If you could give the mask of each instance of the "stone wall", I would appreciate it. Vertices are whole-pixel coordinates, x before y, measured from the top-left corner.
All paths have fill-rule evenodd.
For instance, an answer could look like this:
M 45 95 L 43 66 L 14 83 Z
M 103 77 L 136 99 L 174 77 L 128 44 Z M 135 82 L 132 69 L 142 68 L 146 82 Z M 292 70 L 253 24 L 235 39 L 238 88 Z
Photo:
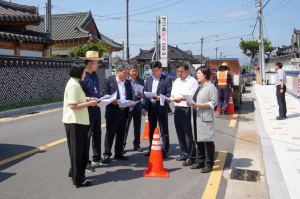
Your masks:
M 68 75 L 71 64 L 77 61 L 83 62 L 82 60 L 60 59 L 47 58 L 14 56 L 4 55 L 0 55 L 0 107 L 16 105 L 23 103 L 38 102 L 45 100 L 62 98 L 66 84 L 69 79 Z M 97 71 L 100 89 L 101 91 L 105 81 L 104 77 L 105 73 L 104 68 L 99 67 Z

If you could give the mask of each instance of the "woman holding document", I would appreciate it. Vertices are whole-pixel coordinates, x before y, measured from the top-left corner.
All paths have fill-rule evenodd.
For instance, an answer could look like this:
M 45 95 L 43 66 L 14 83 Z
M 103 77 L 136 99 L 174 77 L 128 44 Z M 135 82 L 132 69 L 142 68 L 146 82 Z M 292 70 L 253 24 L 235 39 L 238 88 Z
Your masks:
M 82 186 L 89 186 L 93 185 L 88 181 L 85 181 L 85 171 L 87 163 L 89 156 L 89 142 L 87 132 L 85 126 L 90 124 L 88 111 L 87 106 L 96 106 L 99 101 L 97 100 L 91 100 L 88 102 L 86 102 L 86 96 L 81 87 L 78 81 L 82 81 L 85 77 L 86 72 L 85 65 L 80 63 L 75 62 L 70 69 L 69 76 L 71 77 L 66 86 L 64 95 L 63 114 L 63 118 L 62 120 L 65 126 L 66 133 L 70 158 L 71 166 L 69 173 L 69 177 L 72 177 L 74 186 L 76 184 L 76 188 Z
M 197 162 L 190 167 L 193 169 L 203 168 L 200 173 L 207 173 L 213 171 L 215 147 L 214 142 L 215 138 L 214 115 L 214 108 L 217 104 L 217 90 L 213 84 L 208 81 L 211 75 L 211 71 L 209 67 L 205 66 L 200 66 L 196 71 L 197 79 L 200 84 L 197 88 L 193 96 L 193 100 L 197 103 L 190 105 L 194 107 L 193 110 L 193 119 L 195 138 L 197 142 L 198 153 Z M 207 152 L 207 162 L 206 159 L 206 150 Z

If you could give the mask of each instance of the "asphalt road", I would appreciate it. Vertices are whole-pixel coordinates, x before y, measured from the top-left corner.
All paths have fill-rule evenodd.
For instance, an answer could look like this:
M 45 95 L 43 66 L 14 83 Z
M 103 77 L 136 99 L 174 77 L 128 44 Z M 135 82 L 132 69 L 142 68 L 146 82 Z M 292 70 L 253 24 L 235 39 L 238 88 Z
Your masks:
M 201 174 L 199 170 L 192 170 L 188 167 L 183 167 L 181 162 L 176 161 L 175 158 L 181 154 L 175 129 L 173 115 L 169 115 L 169 122 L 170 144 L 169 158 L 164 160 L 164 167 L 169 169 L 170 178 L 143 178 L 143 169 L 148 167 L 148 157 L 144 157 L 144 153 L 137 152 L 132 150 L 133 128 L 131 127 L 127 142 L 126 154 L 130 159 L 129 161 L 113 160 L 109 166 L 97 166 L 95 172 L 91 173 L 86 173 L 87 179 L 92 181 L 94 186 L 86 188 L 82 188 L 76 189 L 67 174 L 70 166 L 67 145 L 65 141 L 40 151 L 0 165 L 0 198 L 103 198 L 201 198 L 206 188 L 212 185 L 207 183 L 212 173 L 208 174 Z M 56 111 L 24 118 L 4 122 L 0 122 L 0 162 L 9 158 L 62 139 L 66 137 L 62 121 L 62 109 Z M 227 151 L 226 161 L 224 167 L 229 167 L 232 157 L 239 120 L 234 127 L 229 127 L 232 117 L 220 119 L 216 116 L 216 139 L 215 143 L 216 147 L 215 159 L 220 151 Z M 217 192 L 217 198 L 224 198 L 227 184 L 227 180 L 222 176 Z M 147 149 L 149 141 L 141 141 L 141 147 Z M 106 130 L 104 126 L 102 129 L 102 147 Z M 105 124 L 104 113 L 104 108 L 102 111 L 102 124 Z M 143 133 L 145 117 L 143 117 L 141 129 Z

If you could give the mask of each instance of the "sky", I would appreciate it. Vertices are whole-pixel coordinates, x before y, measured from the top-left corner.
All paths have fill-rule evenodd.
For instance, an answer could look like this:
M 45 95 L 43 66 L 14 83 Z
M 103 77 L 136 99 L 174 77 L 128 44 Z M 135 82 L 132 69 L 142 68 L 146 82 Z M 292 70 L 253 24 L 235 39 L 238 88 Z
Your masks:
M 168 41 L 169 45 L 176 46 L 182 50 L 191 50 L 194 56 L 201 54 L 201 47 L 200 38 L 205 38 L 203 45 L 203 55 L 212 58 L 216 58 L 216 47 L 219 48 L 217 55 L 219 59 L 220 51 L 229 58 L 239 58 L 242 63 L 246 61 L 246 57 L 238 46 L 241 39 L 247 40 L 258 39 L 259 23 L 256 23 L 258 9 L 256 0 L 212 0 L 208 1 L 198 0 L 154 0 L 150 1 L 140 0 L 129 0 L 129 46 L 130 58 L 136 57 L 141 49 L 146 50 L 151 48 L 155 45 L 152 41 L 155 37 L 156 16 L 168 15 Z M 79 12 L 86 12 L 91 11 L 99 31 L 116 42 L 121 43 L 124 41 L 126 47 L 126 0 L 52 0 L 52 14 Z M 263 24 L 264 38 L 268 38 L 275 47 L 291 44 L 291 40 L 294 28 L 300 29 L 300 23 L 296 23 L 299 17 L 296 14 L 300 6 L 300 0 L 262 0 L 263 7 L 267 3 L 263 10 Z M 45 4 L 48 0 L 11 0 L 12 3 L 25 4 L 23 5 L 39 6 L 39 15 L 45 15 Z M 122 57 L 122 52 L 114 52 L 112 56 L 118 56 Z

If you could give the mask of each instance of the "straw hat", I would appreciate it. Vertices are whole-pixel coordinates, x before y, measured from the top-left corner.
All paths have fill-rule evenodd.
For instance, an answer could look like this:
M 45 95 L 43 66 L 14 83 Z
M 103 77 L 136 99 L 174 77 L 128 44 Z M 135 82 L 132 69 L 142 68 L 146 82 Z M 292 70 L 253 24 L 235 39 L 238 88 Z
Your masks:
M 86 53 L 86 57 L 79 57 L 80 59 L 89 60 L 93 60 L 91 61 L 98 60 L 102 60 L 105 58 L 99 58 L 99 53 L 96 51 L 87 51 Z

